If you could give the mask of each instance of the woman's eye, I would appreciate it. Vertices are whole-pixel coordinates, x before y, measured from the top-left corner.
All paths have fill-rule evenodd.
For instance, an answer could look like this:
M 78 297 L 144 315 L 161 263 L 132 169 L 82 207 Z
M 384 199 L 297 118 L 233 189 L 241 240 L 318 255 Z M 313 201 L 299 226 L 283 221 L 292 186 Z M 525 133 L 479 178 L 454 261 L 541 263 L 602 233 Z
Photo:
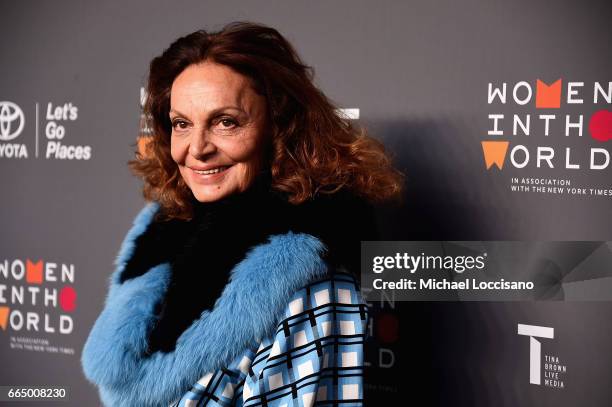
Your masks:
M 183 130 L 187 128 L 188 127 L 188 123 L 186 121 L 180 120 L 175 120 L 172 124 L 173 128 L 176 130 Z
M 223 118 L 219 120 L 219 124 L 220 123 L 222 127 L 227 128 L 231 128 L 236 126 L 238 124 L 233 119 L 227 118 Z

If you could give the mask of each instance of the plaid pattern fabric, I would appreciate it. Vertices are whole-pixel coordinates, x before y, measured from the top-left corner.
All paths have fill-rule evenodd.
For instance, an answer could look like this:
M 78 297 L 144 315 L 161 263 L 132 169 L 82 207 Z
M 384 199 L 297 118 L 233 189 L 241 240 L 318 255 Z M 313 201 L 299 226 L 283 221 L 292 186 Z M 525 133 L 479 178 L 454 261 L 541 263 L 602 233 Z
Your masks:
M 364 367 L 363 350 L 368 313 L 354 277 L 346 272 L 338 271 L 323 279 L 313 282 L 299 290 L 291 297 L 282 320 L 278 324 L 276 334 L 260 343 L 255 343 L 226 368 L 206 374 L 179 400 L 173 403 L 171 407 L 207 406 L 262 407 L 363 406 L 363 371 Z

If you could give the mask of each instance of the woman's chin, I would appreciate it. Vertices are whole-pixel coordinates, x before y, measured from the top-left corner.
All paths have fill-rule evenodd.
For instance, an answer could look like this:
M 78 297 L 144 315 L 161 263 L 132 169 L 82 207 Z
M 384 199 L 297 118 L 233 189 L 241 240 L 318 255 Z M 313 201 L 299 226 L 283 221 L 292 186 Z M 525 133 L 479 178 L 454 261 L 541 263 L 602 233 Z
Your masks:
M 192 192 L 197 201 L 204 203 L 209 202 L 214 202 L 222 199 L 232 194 L 230 192 L 220 186 L 210 186 L 208 187 L 199 187 L 192 189 Z

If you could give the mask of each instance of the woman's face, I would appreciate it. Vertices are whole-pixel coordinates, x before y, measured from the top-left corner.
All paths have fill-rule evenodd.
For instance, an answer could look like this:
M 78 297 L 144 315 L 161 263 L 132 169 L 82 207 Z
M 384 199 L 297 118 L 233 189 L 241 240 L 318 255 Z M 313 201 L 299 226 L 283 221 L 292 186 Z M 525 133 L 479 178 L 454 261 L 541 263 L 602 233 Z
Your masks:
M 248 78 L 223 65 L 210 62 L 204 62 L 189 66 L 175 78 L 171 90 L 169 117 L 172 123 L 171 146 L 171 154 L 178 167 L 183 178 L 197 200 L 201 202 L 212 202 L 247 189 L 261 170 L 266 141 L 266 107 L 265 98 L 254 91 Z

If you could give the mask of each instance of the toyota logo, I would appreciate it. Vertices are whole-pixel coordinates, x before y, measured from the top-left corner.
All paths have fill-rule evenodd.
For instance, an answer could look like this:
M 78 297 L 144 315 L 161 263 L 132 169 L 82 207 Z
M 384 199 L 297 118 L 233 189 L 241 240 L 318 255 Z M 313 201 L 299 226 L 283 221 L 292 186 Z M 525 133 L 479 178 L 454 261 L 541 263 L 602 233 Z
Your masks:
M 2 101 L 0 104 L 0 140 L 5 141 L 11 140 L 19 136 L 25 124 L 25 120 L 23 112 L 17 104 L 7 101 Z

